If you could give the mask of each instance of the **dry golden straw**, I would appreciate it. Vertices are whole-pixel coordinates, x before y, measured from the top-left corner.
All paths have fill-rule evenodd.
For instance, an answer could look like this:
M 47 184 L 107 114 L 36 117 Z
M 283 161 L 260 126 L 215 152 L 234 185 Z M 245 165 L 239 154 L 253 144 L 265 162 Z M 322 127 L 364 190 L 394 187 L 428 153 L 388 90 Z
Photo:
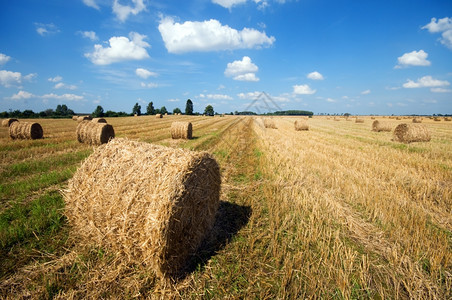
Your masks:
M 264 119 L 264 126 L 265 128 L 269 128 L 276 129 L 277 128 L 275 123 L 273 119 L 269 119 L 268 118 Z
M 2 122 L 2 126 L 4 127 L 8 127 L 12 124 L 11 123 L 18 121 L 17 119 L 13 118 L 7 118 L 9 119 L 4 119 Z
M 422 123 L 422 119 L 420 118 L 413 118 L 412 121 L 412 123 Z
M 305 131 L 309 130 L 309 127 L 306 121 L 304 120 L 296 120 L 294 123 L 294 127 L 296 131 Z
M 149 266 L 159 277 L 173 276 L 183 270 L 189 256 L 195 252 L 208 231 L 212 228 L 218 207 L 221 181 L 219 166 L 213 157 L 208 152 L 196 152 L 184 149 L 178 149 L 123 139 L 114 139 L 109 143 L 99 147 L 88 157 L 69 182 L 67 190 L 64 194 L 67 218 L 82 245 L 97 245 L 115 251 L 121 261 L 135 265 L 143 264 Z
M 96 123 L 107 123 L 106 119 L 102 118 L 93 118 L 91 121 L 91 122 Z
M 191 139 L 192 137 L 192 123 L 190 122 L 184 122 L 180 121 L 182 122 L 173 122 L 171 126 L 171 133 L 172 139 Z
M 43 130 L 40 124 L 39 123 L 23 122 L 12 122 L 10 126 L 9 127 L 9 134 L 12 139 L 41 139 L 43 136 Z
M 78 116 L 77 115 L 73 115 L 75 116 L 72 116 L 72 120 L 77 121 L 78 120 Z
M 388 132 L 392 130 L 392 127 L 390 123 L 389 122 L 385 122 L 377 120 L 375 120 L 372 124 L 372 131 L 378 132 L 383 131 L 388 131 Z
M 451 118 L 450 117 L 446 117 L 445 116 L 444 121 L 451 121 Z
M 156 114 L 156 118 L 162 118 L 163 117 L 162 114 Z
M 355 121 L 355 123 L 364 123 L 364 119 L 360 118 L 356 118 Z
M 76 130 L 77 140 L 81 143 L 85 143 L 93 145 L 98 145 L 108 143 L 110 139 L 114 138 L 115 134 L 114 131 L 113 126 L 105 123 L 94 123 L 90 121 L 84 121 L 79 123 Z
M 397 126 L 394 130 L 393 136 L 393 140 L 405 143 L 418 142 L 427 142 L 431 140 L 430 134 L 426 126 L 422 124 L 402 123 Z
M 78 122 L 86 121 L 91 120 L 93 119 L 89 116 L 79 116 L 77 119 Z

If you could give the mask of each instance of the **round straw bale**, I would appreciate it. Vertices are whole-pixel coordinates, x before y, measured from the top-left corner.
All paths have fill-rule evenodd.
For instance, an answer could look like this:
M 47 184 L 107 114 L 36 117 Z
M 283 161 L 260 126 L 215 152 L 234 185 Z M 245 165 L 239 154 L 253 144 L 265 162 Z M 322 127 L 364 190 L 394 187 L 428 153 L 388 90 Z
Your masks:
M 102 118 L 93 118 L 91 121 L 91 122 L 96 123 L 107 123 L 106 119 Z
M 429 132 L 426 126 L 422 124 L 402 123 L 397 126 L 394 130 L 393 136 L 393 140 L 405 143 L 418 142 L 426 142 L 430 141 L 431 137 Z
M 392 127 L 390 123 L 389 122 L 385 122 L 377 120 L 375 120 L 372 124 L 372 131 L 378 132 L 383 131 L 388 131 L 388 132 L 392 130 Z
M 275 129 L 277 128 L 275 123 L 273 119 L 266 118 L 265 120 L 264 118 L 264 124 L 265 128 L 270 128 Z
M 356 118 L 355 121 L 355 123 L 364 123 L 364 119 L 360 118 Z
M 162 114 L 156 114 L 156 118 L 162 118 L 163 117 Z
M 451 121 L 451 118 L 450 117 L 446 117 L 445 116 L 444 121 Z
M 91 120 L 93 119 L 89 116 L 79 116 L 77 119 L 78 122 L 87 121 L 87 120 Z
M 12 122 L 10 126 L 9 127 L 9 134 L 12 139 L 41 139 L 43 136 L 43 130 L 40 124 L 39 123 L 23 122 Z
M 4 127 L 8 127 L 12 124 L 11 123 L 18 121 L 17 119 L 13 118 L 7 118 L 9 119 L 4 119 L 2 122 L 2 126 Z
M 422 119 L 420 118 L 413 118 L 412 121 L 412 123 L 422 123 Z
M 437 121 L 441 121 L 441 119 L 437 117 L 433 117 L 435 118 L 432 120 Z
M 104 123 L 94 123 L 90 121 L 84 121 L 79 123 L 76 130 L 77 140 L 81 143 L 85 143 L 93 145 L 98 145 L 108 143 L 110 139 L 114 138 L 115 135 L 114 130 L 112 125 Z
M 192 137 L 192 123 L 190 122 L 183 122 L 179 121 L 181 122 L 173 122 L 171 126 L 171 133 L 172 139 L 191 139 Z
M 307 120 L 296 120 L 294 123 L 294 127 L 296 131 L 305 131 L 309 130 L 309 127 L 307 122 L 305 121 Z
M 78 120 L 78 116 L 77 115 L 73 115 L 75 116 L 72 116 L 72 120 L 77 121 Z
M 175 275 L 183 269 L 190 255 L 194 254 L 205 236 L 212 228 L 218 207 L 221 181 L 219 166 L 213 157 L 206 152 L 196 152 L 184 149 L 177 149 L 124 139 L 114 139 L 110 143 L 100 146 L 87 158 L 68 183 L 68 188 L 64 193 L 67 218 L 82 245 L 100 245 L 117 253 L 119 259 L 126 263 L 147 265 L 160 277 Z

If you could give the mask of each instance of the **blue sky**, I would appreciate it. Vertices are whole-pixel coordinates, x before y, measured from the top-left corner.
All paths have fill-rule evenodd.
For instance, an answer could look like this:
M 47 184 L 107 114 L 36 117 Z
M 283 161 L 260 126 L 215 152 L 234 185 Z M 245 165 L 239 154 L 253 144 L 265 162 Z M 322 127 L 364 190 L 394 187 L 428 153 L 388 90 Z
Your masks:
M 171 111 L 178 106 L 184 111 L 186 99 L 192 99 L 195 111 L 202 112 L 209 103 L 219 113 L 244 110 L 262 92 L 268 94 L 280 109 L 299 109 L 322 113 L 385 114 L 419 114 L 452 113 L 452 2 L 429 0 L 366 1 L 278 0 L 203 0 L 185 1 L 121 0 L 0 0 L 0 111 L 32 109 L 37 112 L 63 104 L 78 112 L 92 113 L 98 104 L 106 110 L 131 112 L 134 104 L 140 103 L 143 111 L 151 100 L 156 108 L 164 106 Z

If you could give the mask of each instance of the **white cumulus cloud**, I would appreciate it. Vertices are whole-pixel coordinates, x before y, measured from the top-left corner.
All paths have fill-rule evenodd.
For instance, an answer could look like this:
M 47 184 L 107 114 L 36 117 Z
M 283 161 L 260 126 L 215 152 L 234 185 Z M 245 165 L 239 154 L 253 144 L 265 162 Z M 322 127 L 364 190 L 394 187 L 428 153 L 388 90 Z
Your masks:
M 90 39 L 91 41 L 95 41 L 99 39 L 98 38 L 95 32 L 93 31 L 79 31 L 79 32 L 82 37 Z
M 145 48 L 150 47 L 150 45 L 146 42 L 142 40 L 146 38 L 146 36 L 132 31 L 129 35 L 129 38 L 123 36 L 115 37 L 111 37 L 109 40 L 109 47 L 104 47 L 99 44 L 95 44 L 93 53 L 85 53 L 85 57 L 91 60 L 94 64 L 101 65 L 107 65 L 113 63 L 129 60 L 141 60 L 149 57 L 149 56 Z
M 83 0 L 83 3 L 88 6 L 94 8 L 98 10 L 100 9 L 95 0 Z
M 314 90 L 309 87 L 309 85 L 305 84 L 303 85 L 294 85 L 293 88 L 293 92 L 294 94 L 303 95 L 308 95 L 313 94 L 317 91 L 314 89 Z
M 269 37 L 266 34 L 255 29 L 245 28 L 239 31 L 226 25 L 222 25 L 218 20 L 212 19 L 201 22 L 197 22 L 187 21 L 183 23 L 177 23 L 170 17 L 161 18 L 158 28 L 167 49 L 171 53 L 181 53 L 195 51 L 211 51 L 258 48 L 264 46 L 272 45 L 276 39 L 273 36 Z
M 134 7 L 127 5 L 123 5 L 119 3 L 119 0 L 115 0 L 113 4 L 113 11 L 116 15 L 118 19 L 122 22 L 126 21 L 130 14 L 135 15 L 136 15 L 147 8 L 146 7 L 142 0 L 130 0 L 134 3 Z
M 20 85 L 21 84 L 23 79 L 29 81 L 35 77 L 36 77 L 36 74 L 34 73 L 29 74 L 25 76 L 21 76 L 23 75 L 19 72 L 16 72 L 4 70 L 0 70 L 0 85 L 1 85 L 8 88 L 8 87 Z
M 2 65 L 8 62 L 8 61 L 12 58 L 2 53 L 0 53 L 0 65 Z
M 448 86 L 451 84 L 448 81 L 444 80 L 440 80 L 432 78 L 432 76 L 425 76 L 423 77 L 418 79 L 416 82 L 409 79 L 403 85 L 404 88 L 420 88 L 427 87 L 434 88 Z
M 307 76 L 308 79 L 315 80 L 324 80 L 324 78 L 322 74 L 316 71 L 309 73 Z
M 10 99 L 15 100 L 28 99 L 36 96 L 33 95 L 33 94 L 22 90 L 10 97 Z
M 77 89 L 77 86 L 73 85 L 69 85 L 62 82 L 57 83 L 54 87 L 56 89 L 66 89 L 73 90 Z
M 241 4 L 246 3 L 247 0 L 212 0 L 212 2 L 221 6 L 229 9 L 233 6 Z
M 429 54 L 422 50 L 418 50 L 420 51 L 414 51 L 407 53 L 403 54 L 402 56 L 398 57 L 398 65 L 395 66 L 395 68 L 399 68 L 411 66 L 430 66 L 431 62 L 427 60 L 428 55 Z
M 146 79 L 151 76 L 156 77 L 158 76 L 158 74 L 154 72 L 152 72 L 146 69 L 142 68 L 137 68 L 135 71 L 136 75 L 144 79 Z
M 48 78 L 48 81 L 53 82 L 58 82 L 62 80 L 63 78 L 60 76 L 58 75 L 52 78 Z
M 430 23 L 422 27 L 422 29 L 426 29 L 431 33 L 442 33 L 442 37 L 439 39 L 441 43 L 447 47 L 452 50 L 452 18 L 447 17 L 440 19 L 432 18 Z
M 241 60 L 237 60 L 231 63 L 228 63 L 226 68 L 224 72 L 225 76 L 229 77 L 233 77 L 234 80 L 243 81 L 259 81 L 255 74 L 258 70 L 258 66 L 254 64 L 249 56 L 244 56 Z

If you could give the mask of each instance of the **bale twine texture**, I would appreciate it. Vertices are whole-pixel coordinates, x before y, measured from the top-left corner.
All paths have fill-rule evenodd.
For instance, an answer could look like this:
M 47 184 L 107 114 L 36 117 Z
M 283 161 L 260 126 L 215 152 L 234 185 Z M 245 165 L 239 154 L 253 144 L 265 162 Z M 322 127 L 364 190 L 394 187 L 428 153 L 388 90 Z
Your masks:
M 296 131 L 304 131 L 309 130 L 309 128 L 308 123 L 304 120 L 296 120 L 294 123 L 294 127 Z
M 10 126 L 9 127 L 9 134 L 12 139 L 41 139 L 43 136 L 43 130 L 40 124 L 39 123 L 23 122 L 12 122 Z
M 221 178 L 218 164 L 212 156 L 206 152 L 196 152 L 184 149 L 177 149 L 124 139 L 114 139 L 109 143 L 99 147 L 87 158 L 68 183 L 68 188 L 64 193 L 68 221 L 82 245 L 100 245 L 117 253 L 119 259 L 126 263 L 148 265 L 160 278 L 178 274 L 185 266 L 190 255 L 195 253 L 206 234 L 212 229 L 219 204 Z
M 163 117 L 162 114 L 156 114 L 156 118 L 162 118 Z
M 392 127 L 390 123 L 389 122 L 385 122 L 377 120 L 375 120 L 372 124 L 372 131 L 379 132 L 384 131 L 388 131 L 389 133 L 392 129 Z
M 93 145 L 100 145 L 106 143 L 108 143 L 110 139 L 113 139 L 115 135 L 113 126 L 109 124 L 103 123 L 94 123 L 90 121 L 84 121 L 79 123 L 76 130 L 77 140 L 81 143 L 85 143 Z
M 426 126 L 422 124 L 402 123 L 397 126 L 394 130 L 393 136 L 393 140 L 396 141 L 405 143 L 418 142 L 427 142 L 431 140 L 430 132 Z
M 171 126 L 171 133 L 172 139 L 191 139 L 192 137 L 192 123 L 190 122 L 173 122 Z
M 265 128 L 269 128 L 276 129 L 276 125 L 273 119 L 264 119 L 264 126 Z
M 91 122 L 96 123 L 107 123 L 106 119 L 102 118 L 93 118 L 91 121 Z
M 18 121 L 17 119 L 13 118 L 7 118 L 9 119 L 4 119 L 2 122 L 2 126 L 4 127 L 8 127 L 12 124 L 11 123 Z

